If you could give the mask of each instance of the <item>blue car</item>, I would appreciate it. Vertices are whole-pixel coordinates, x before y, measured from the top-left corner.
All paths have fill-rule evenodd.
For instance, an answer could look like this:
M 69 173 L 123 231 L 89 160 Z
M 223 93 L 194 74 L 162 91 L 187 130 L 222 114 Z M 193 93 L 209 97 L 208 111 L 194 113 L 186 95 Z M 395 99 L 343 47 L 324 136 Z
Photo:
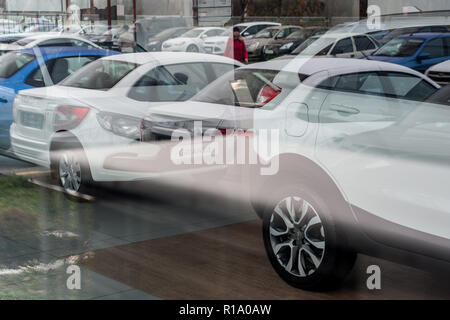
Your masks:
M 432 66 L 450 59 L 450 33 L 420 33 L 416 34 L 404 35 L 391 40 L 366 59 L 395 63 L 415 70 L 423 73 Z
M 27 49 L 10 52 L 0 57 L 0 148 L 5 149 L 9 148 L 10 144 L 9 129 L 13 120 L 12 105 L 15 97 L 19 90 L 50 86 L 59 82 L 71 74 L 87 64 L 99 58 L 110 55 L 119 54 L 118 52 L 107 50 L 82 47 L 47 47 L 43 48 L 37 48 Z

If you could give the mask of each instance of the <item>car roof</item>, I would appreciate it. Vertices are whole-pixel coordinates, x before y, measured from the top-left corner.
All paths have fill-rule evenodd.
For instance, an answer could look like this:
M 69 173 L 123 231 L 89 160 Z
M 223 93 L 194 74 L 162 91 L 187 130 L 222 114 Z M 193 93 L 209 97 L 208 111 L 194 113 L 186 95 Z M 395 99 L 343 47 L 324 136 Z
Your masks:
M 38 49 L 37 49 L 42 56 L 47 57 L 60 56 L 64 56 L 73 54 L 80 55 L 101 55 L 103 56 L 107 54 L 114 55 L 121 53 L 113 51 L 108 50 L 84 47 L 43 47 Z M 36 48 L 29 48 L 28 49 L 24 49 L 13 51 L 18 52 L 36 55 Z
M 181 52 L 144 52 L 140 53 L 134 53 L 122 54 L 114 56 L 109 56 L 102 59 L 109 60 L 120 61 L 134 63 L 141 65 L 152 63 L 166 64 L 180 62 L 184 61 L 195 62 L 203 62 L 207 61 L 210 62 L 227 63 L 225 62 L 239 64 L 236 60 L 222 56 L 198 53 Z
M 51 39 L 56 38 L 67 38 L 81 40 L 86 41 L 86 39 L 84 39 L 81 37 L 74 35 L 70 33 L 65 34 L 61 34 L 57 32 L 53 32 L 55 33 L 48 33 L 40 34 L 36 34 L 25 38 L 29 39 L 34 40 L 32 41 Z
M 412 33 L 410 34 L 402 35 L 397 38 L 415 38 L 430 39 L 442 37 L 450 37 L 450 33 Z
M 313 57 L 295 57 L 291 59 L 284 59 L 267 61 L 245 66 L 242 68 L 251 69 L 263 69 L 280 71 L 295 72 L 309 76 L 322 71 L 345 70 L 345 73 L 359 72 L 378 71 L 382 70 L 384 71 L 401 72 L 419 75 L 422 77 L 421 74 L 409 68 L 400 65 L 384 62 L 359 59 L 331 58 Z
M 261 22 L 251 22 L 235 24 L 234 26 L 242 26 L 246 27 L 256 25 L 267 24 L 277 26 L 282 25 L 279 23 L 269 22 L 265 22 L 263 21 Z

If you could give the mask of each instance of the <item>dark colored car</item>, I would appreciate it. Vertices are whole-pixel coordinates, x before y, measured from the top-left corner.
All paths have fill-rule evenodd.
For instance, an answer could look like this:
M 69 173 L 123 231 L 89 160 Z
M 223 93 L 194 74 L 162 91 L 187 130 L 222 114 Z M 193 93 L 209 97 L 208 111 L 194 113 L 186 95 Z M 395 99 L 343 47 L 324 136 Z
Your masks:
M 304 29 L 302 27 L 296 26 L 279 26 L 277 27 L 270 27 L 263 30 L 259 32 L 252 38 L 245 41 L 250 61 L 251 60 L 267 60 L 265 56 L 265 47 L 272 41 L 282 40 L 294 32 Z
M 170 39 L 176 38 L 182 35 L 193 28 L 189 27 L 177 27 L 175 28 L 171 28 L 163 31 L 152 37 L 148 40 L 147 46 L 147 50 L 151 52 L 156 51 L 161 51 L 161 47 L 163 42 Z
M 324 34 L 327 30 L 326 28 L 316 27 L 309 27 L 294 32 L 289 35 L 285 38 L 281 39 L 275 39 L 271 41 L 266 45 L 265 50 L 265 55 L 267 59 L 274 58 L 285 54 L 289 54 L 308 38 L 312 36 Z

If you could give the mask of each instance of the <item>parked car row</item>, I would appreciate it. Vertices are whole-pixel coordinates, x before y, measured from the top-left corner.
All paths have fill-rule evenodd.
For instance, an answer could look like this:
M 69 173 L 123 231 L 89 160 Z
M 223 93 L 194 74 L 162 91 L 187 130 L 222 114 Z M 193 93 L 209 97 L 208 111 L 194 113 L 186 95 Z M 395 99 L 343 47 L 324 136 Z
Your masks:
M 250 185 L 249 194 L 254 209 L 263 222 L 263 239 L 268 258 L 279 276 L 294 287 L 310 290 L 322 290 L 338 285 L 350 271 L 359 252 L 395 260 L 407 255 L 410 261 L 439 261 L 450 264 L 449 195 L 445 183 L 450 180 L 450 86 L 444 86 L 449 80 L 449 33 L 417 33 L 398 36 L 381 46 L 373 36 L 363 33 L 326 32 L 322 29 L 275 25 L 264 26 L 260 24 L 241 25 L 251 58 L 268 60 L 281 54 L 283 46 L 295 47 L 289 54 L 266 61 L 246 65 L 220 54 L 230 35 L 230 29 L 215 27 L 185 28 L 177 25 L 146 39 L 155 52 L 121 54 L 100 48 L 88 40 L 73 36 L 49 34 L 22 38 L 7 46 L 0 60 L 1 141 L 19 158 L 51 169 L 54 181 L 68 194 L 90 192 L 92 186 L 99 182 L 134 181 L 164 176 L 208 171 L 221 173 L 238 164 Z M 221 138 L 224 145 L 229 138 L 244 139 L 246 143 L 238 144 L 256 163 L 233 161 L 227 167 L 219 162 Z M 207 138 L 202 143 L 175 155 L 189 162 L 173 160 L 174 147 L 193 137 Z M 277 132 L 277 137 L 269 151 L 260 146 L 268 132 Z M 205 149 L 213 156 L 206 161 L 190 161 L 204 156 Z

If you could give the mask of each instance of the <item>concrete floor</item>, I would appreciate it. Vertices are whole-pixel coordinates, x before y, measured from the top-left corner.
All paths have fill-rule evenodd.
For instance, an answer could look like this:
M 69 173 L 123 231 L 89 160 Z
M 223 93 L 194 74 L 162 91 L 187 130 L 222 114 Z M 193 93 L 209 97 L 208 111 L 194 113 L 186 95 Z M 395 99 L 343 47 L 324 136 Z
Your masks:
M 349 278 L 341 289 L 326 293 L 313 293 L 297 290 L 287 285 L 275 274 L 265 255 L 260 232 L 261 226 L 253 211 L 247 203 L 227 199 L 215 200 L 202 193 L 160 188 L 147 190 L 149 197 L 136 197 L 132 195 L 108 190 L 99 193 L 94 202 L 75 202 L 67 199 L 63 194 L 28 182 L 27 176 L 46 178 L 45 169 L 0 157 L 0 218 L 0 299 L 429 299 L 450 299 L 449 282 L 438 275 L 366 256 L 360 256 Z M 382 271 L 382 290 L 371 291 L 366 288 L 367 265 L 378 264 Z M 65 284 L 69 276 L 66 272 L 68 266 L 74 264 L 81 266 L 81 290 L 69 290 Z

